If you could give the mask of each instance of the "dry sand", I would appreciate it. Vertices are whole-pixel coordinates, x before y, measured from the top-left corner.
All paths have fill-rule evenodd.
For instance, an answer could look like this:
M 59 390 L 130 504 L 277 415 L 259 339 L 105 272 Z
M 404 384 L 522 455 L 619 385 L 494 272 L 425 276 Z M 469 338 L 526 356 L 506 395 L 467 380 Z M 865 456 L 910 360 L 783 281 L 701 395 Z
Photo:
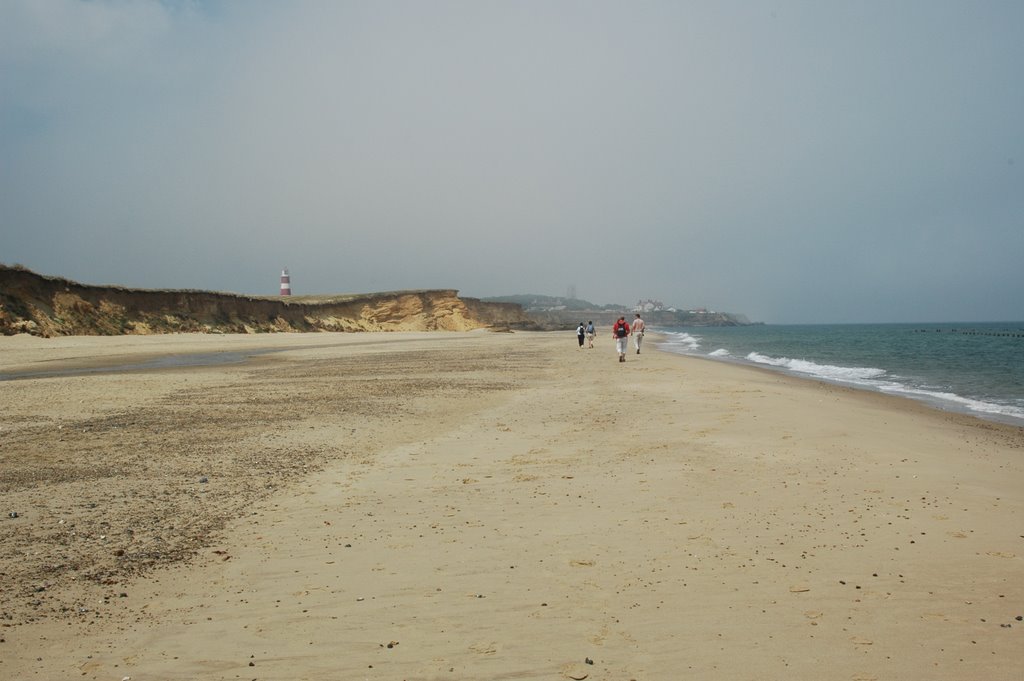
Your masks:
M 0 338 L 0 373 L 93 369 L 181 354 L 275 350 L 242 363 L 44 376 L 0 382 L 0 674 L 2 679 L 690 679 L 1020 679 L 1024 663 L 1024 475 L 1024 430 L 935 411 L 913 403 L 759 371 L 647 350 L 620 365 L 607 337 L 585 351 L 567 334 L 433 333 L 77 338 Z

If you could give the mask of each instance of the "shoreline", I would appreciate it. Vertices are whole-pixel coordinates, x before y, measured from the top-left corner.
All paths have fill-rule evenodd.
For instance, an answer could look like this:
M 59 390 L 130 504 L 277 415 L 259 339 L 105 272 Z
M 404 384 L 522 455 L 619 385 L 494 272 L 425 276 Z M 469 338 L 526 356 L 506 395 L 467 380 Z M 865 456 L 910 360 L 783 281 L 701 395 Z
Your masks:
M 65 339 L 111 339 L 111 347 L 90 347 L 97 354 L 88 358 L 60 356 L 45 361 L 49 368 L 43 370 L 29 370 L 24 360 L 13 362 L 8 369 L 0 363 L 0 382 L 33 378 L 58 378 L 84 374 L 97 374 L 182 368 L 197 366 L 216 366 L 232 363 L 244 363 L 262 355 L 284 352 L 294 348 L 285 343 L 276 343 L 264 348 L 268 339 L 286 337 L 316 337 L 320 342 L 315 343 L 316 347 L 374 345 L 374 340 L 362 338 L 364 333 L 355 334 L 328 332 L 313 333 L 263 334 L 167 334 L 156 336 L 70 336 Z M 649 352 L 652 345 L 658 352 L 784 376 L 797 380 L 895 399 L 947 415 L 956 415 L 1009 427 L 1024 429 L 1024 421 L 1011 416 L 980 412 L 944 402 L 936 398 L 918 397 L 806 374 L 781 367 L 766 366 L 739 358 L 723 358 L 671 351 L 660 346 L 667 339 L 663 331 L 647 331 Z M 205 343 L 213 347 L 203 352 L 194 352 L 169 355 L 155 351 L 130 354 L 131 361 L 124 361 L 123 348 L 113 340 L 123 338 L 153 339 L 153 344 L 166 345 L 181 337 L 211 339 Z M 427 339 L 442 340 L 447 332 L 396 332 L 413 337 L 408 340 Z M 549 331 L 545 332 L 516 332 L 525 333 L 560 335 L 564 332 Z M 54 339 L 36 339 L 43 343 L 57 345 Z M 343 340 L 329 343 L 321 341 L 340 336 Z M 249 350 L 235 348 L 240 343 L 251 346 Z M 27 358 L 26 349 L 22 348 L 22 357 Z M 494 333 L 487 331 L 475 331 L 469 333 Z M 53 347 L 44 350 L 57 350 Z
M 289 351 L 294 344 L 276 343 L 267 348 L 265 341 L 272 338 L 317 337 L 316 347 L 375 345 L 374 340 L 362 338 L 366 332 L 356 334 L 332 332 L 310 333 L 250 334 L 167 334 L 152 336 L 69 336 L 62 339 L 111 339 L 111 347 L 94 346 L 90 349 L 98 354 L 86 358 L 61 356 L 46 361 L 47 365 L 56 367 L 43 370 L 28 370 L 25 363 L 14 361 L 8 370 L 0 363 L 0 382 L 36 378 L 59 378 L 85 374 L 98 374 L 209 366 L 249 362 L 258 356 Z M 806 374 L 781 367 L 767 366 L 739 358 L 723 358 L 671 351 L 660 346 L 667 339 L 663 331 L 649 331 L 648 347 L 669 355 L 709 361 L 852 391 L 856 393 L 866 393 L 924 407 L 928 410 L 950 416 L 957 415 L 980 421 L 1024 430 L 1024 421 L 1007 415 L 979 412 L 943 402 L 937 398 L 918 397 Z M 152 339 L 153 344 L 167 345 L 182 337 L 210 339 L 204 343 L 213 346 L 211 350 L 170 355 L 154 351 L 131 354 L 132 360 L 125 363 L 121 354 L 125 349 L 113 339 L 124 338 Z M 444 339 L 444 334 L 457 332 L 431 331 L 427 332 L 386 332 L 412 336 L 409 340 Z M 563 331 L 519 332 L 560 336 Z M 43 343 L 57 345 L 57 339 L 36 339 Z M 321 341 L 339 336 L 344 340 L 330 343 Z M 249 350 L 234 348 L 239 343 L 251 346 Z M 489 331 L 479 330 L 468 333 L 494 333 Z
M 265 337 L 246 342 L 249 349 L 284 341 L 290 347 L 240 364 L 170 368 L 0 382 L 3 409 L 0 445 L 5 502 L 22 513 L 0 520 L 5 619 L 0 622 L 0 674 L 14 678 L 418 678 L 742 678 L 1014 678 L 1024 660 L 1024 587 L 1020 583 L 1024 542 L 1017 531 L 1024 512 L 1024 429 L 931 408 L 912 400 L 648 348 L 619 365 L 606 337 L 593 349 L 576 350 L 574 334 L 517 332 Z M 51 361 L 89 362 L 154 350 L 154 343 L 71 341 L 49 348 L 21 342 L 16 354 L 0 338 L 0 371 Z M 208 340 L 166 338 L 161 353 L 214 348 Z
M 946 413 L 957 413 L 970 416 L 989 422 L 1024 428 L 1024 416 L 1004 412 L 1008 410 L 1020 412 L 1020 408 L 987 398 L 974 398 L 955 393 L 942 393 L 897 382 L 893 388 L 888 389 L 882 384 L 875 385 L 870 381 L 849 380 L 806 372 L 784 366 L 750 360 L 745 357 L 728 354 L 721 356 L 673 350 L 667 336 L 673 332 L 657 331 L 660 337 L 660 350 L 674 354 L 778 373 L 782 375 L 895 397 L 926 405 L 933 409 Z M 878 327 L 882 324 L 851 324 L 850 326 Z M 891 324 L 903 328 L 913 326 L 905 323 Z M 987 408 L 971 408 L 973 403 Z M 1002 335 L 1011 336 L 1015 334 L 979 334 L 984 335 Z M 822 325 L 807 325 L 815 328 Z
M 918 407 L 930 412 L 952 417 L 962 417 L 969 420 L 1024 431 L 1024 422 L 1011 416 L 973 411 L 965 407 L 959 408 L 955 405 L 948 405 L 936 399 L 917 398 L 907 395 L 885 391 L 867 386 L 852 385 L 841 381 L 807 375 L 791 370 L 760 365 L 756 363 L 743 360 L 720 358 L 671 352 L 658 348 L 660 352 L 704 361 L 742 368 L 800 381 L 848 391 L 852 394 L 863 394 L 896 401 L 894 408 L 903 408 Z

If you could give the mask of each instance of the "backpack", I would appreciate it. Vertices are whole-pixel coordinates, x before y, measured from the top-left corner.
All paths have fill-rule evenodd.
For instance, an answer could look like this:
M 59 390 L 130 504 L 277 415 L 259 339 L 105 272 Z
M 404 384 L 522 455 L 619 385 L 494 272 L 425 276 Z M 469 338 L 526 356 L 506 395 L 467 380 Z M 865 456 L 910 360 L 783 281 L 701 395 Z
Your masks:
M 624 323 L 616 323 L 616 336 L 619 338 L 623 338 L 627 336 L 626 327 Z

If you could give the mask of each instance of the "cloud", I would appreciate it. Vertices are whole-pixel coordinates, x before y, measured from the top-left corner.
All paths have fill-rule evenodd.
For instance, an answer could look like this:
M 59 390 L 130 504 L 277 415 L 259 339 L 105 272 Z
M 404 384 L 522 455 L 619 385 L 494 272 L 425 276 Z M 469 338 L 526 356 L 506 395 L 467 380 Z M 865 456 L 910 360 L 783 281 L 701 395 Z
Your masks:
M 855 321 L 1021 315 L 1011 292 L 1024 284 L 1012 253 L 1021 253 L 1023 93 L 1015 85 L 1023 10 L 1013 5 L 964 6 L 953 2 L 836 6 L 791 2 L 769 5 L 684 3 L 223 3 L 89 1 L 0 4 L 0 221 L 0 259 L 87 281 L 274 293 L 278 269 L 290 266 L 297 291 L 334 292 L 449 286 L 480 296 L 519 292 L 563 293 L 569 285 L 597 302 L 628 302 L 640 297 L 739 311 L 769 321 Z

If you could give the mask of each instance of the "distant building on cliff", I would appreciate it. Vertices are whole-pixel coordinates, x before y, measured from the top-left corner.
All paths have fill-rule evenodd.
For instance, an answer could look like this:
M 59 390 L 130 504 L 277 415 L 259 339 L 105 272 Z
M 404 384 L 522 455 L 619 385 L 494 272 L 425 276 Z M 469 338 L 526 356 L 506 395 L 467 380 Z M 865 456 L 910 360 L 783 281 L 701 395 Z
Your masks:
M 280 278 L 280 296 L 291 296 L 290 279 L 289 270 L 286 268 L 282 270 Z
M 667 309 L 661 301 L 649 299 L 645 300 L 640 299 L 634 309 L 635 312 L 643 312 L 662 311 Z

